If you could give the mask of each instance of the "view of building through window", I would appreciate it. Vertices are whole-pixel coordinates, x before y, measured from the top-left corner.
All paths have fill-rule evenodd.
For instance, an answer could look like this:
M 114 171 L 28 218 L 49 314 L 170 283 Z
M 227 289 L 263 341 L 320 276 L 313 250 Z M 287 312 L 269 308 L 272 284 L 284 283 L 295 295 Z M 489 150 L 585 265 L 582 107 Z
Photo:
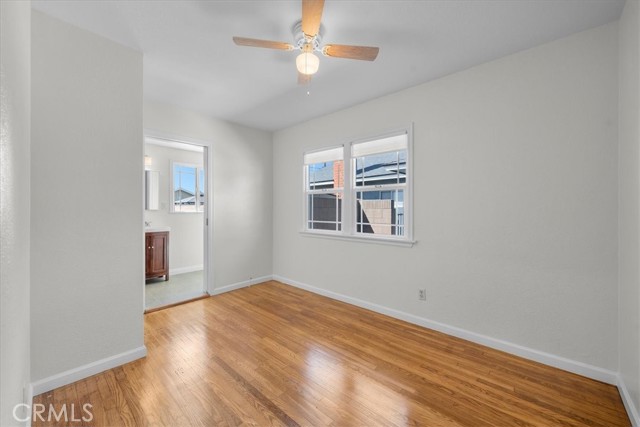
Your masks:
M 403 187 L 406 183 L 406 167 L 407 153 L 406 149 L 401 151 L 390 152 L 357 157 L 355 161 L 354 179 L 357 190 L 356 195 L 356 233 L 404 236 L 404 191 Z
M 351 190 L 345 192 L 344 147 L 306 154 L 305 159 L 306 191 L 306 230 L 340 231 L 344 229 L 342 224 L 343 208 L 350 205 L 351 218 L 345 218 L 350 224 L 351 233 L 373 235 L 407 237 L 405 204 L 408 187 L 407 169 L 408 157 L 408 135 L 404 133 L 399 135 L 358 143 L 351 145 L 350 174 Z
M 205 199 L 205 174 L 203 169 L 194 165 L 190 165 L 178 163 L 173 163 L 173 212 L 203 212 Z
M 308 229 L 342 231 L 342 225 L 341 223 L 342 215 L 343 187 L 344 177 L 343 160 L 327 161 L 308 165 L 308 216 Z

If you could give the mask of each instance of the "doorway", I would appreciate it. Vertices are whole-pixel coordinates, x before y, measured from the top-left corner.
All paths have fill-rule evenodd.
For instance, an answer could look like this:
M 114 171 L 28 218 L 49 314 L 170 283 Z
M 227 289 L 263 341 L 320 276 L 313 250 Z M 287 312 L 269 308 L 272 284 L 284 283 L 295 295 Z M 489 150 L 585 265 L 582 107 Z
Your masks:
M 145 312 L 208 296 L 209 266 L 209 220 L 211 200 L 211 192 L 209 166 L 210 144 L 162 138 L 146 135 L 144 143 L 144 160 L 145 164 L 144 189 L 145 281 L 144 288 Z

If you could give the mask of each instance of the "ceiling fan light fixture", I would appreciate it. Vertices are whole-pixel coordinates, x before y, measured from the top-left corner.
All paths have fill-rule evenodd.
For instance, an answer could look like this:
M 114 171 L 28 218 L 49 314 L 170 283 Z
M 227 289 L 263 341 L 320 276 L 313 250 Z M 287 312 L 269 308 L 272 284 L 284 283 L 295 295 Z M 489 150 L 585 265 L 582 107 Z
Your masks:
M 328 57 L 373 61 L 377 58 L 379 47 L 344 45 L 336 44 L 322 45 L 324 29 L 321 22 L 325 0 L 302 0 L 302 19 L 293 26 L 292 31 L 295 43 L 290 43 L 233 36 L 233 40 L 236 45 L 289 51 L 294 50 L 300 51 L 296 59 L 296 66 L 298 73 L 298 84 L 308 84 L 312 75 L 318 72 L 320 59 L 314 53 L 319 52 Z
M 318 71 L 319 67 L 319 58 L 311 52 L 302 52 L 296 59 L 296 66 L 298 71 L 302 74 L 309 75 L 313 75 Z

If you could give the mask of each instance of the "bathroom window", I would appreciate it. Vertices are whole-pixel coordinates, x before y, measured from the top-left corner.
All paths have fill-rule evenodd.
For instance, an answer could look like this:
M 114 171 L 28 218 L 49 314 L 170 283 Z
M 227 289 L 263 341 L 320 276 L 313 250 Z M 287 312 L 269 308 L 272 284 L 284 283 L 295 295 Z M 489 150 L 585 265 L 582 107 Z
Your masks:
M 171 197 L 172 201 L 171 206 L 171 212 L 178 213 L 195 213 L 204 211 L 205 195 L 205 175 L 204 170 L 201 166 L 189 164 L 173 162 L 171 169 L 172 174 L 171 183 Z

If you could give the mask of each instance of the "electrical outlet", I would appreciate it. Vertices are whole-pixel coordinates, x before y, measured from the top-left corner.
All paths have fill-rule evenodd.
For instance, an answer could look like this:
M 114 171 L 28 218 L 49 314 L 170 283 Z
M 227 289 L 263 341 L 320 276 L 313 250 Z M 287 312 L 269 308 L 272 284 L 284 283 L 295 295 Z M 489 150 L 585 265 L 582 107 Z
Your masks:
M 419 300 L 426 301 L 426 289 L 419 289 Z

